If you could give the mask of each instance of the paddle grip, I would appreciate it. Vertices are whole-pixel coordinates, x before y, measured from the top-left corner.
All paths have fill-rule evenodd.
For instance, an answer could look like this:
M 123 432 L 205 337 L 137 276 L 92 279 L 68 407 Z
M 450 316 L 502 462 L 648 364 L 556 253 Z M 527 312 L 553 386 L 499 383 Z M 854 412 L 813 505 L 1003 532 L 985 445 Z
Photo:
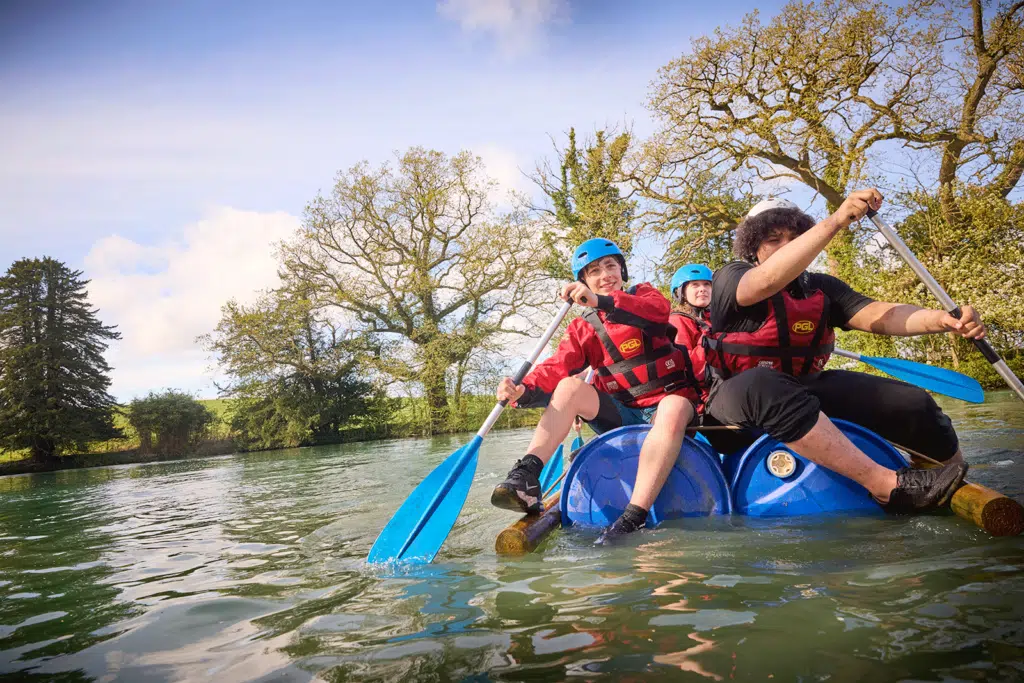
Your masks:
M 985 339 L 971 339 L 972 342 L 989 363 L 994 365 L 1002 360 L 1000 356 Z M 957 306 L 947 312 L 953 317 L 959 319 L 962 315 L 961 307 Z

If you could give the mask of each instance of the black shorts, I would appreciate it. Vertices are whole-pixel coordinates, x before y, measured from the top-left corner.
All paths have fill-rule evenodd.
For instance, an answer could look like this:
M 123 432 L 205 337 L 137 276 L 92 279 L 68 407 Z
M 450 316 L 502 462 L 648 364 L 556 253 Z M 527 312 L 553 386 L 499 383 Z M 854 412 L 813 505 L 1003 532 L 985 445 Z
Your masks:
M 753 368 L 723 381 L 717 381 L 711 390 L 707 405 L 708 414 L 722 423 L 762 430 L 783 443 L 791 443 L 805 436 L 817 423 L 819 411 L 829 417 L 850 421 L 868 429 L 894 443 L 922 453 L 936 460 L 946 461 L 959 450 L 958 438 L 950 420 L 926 391 L 904 382 L 858 372 L 833 370 L 798 378 L 769 368 Z
M 585 420 L 595 433 L 600 434 L 620 427 L 641 424 L 651 424 L 656 414 L 659 404 L 641 408 L 629 406 L 616 399 L 604 392 L 598 391 L 599 405 L 598 413 L 592 420 Z

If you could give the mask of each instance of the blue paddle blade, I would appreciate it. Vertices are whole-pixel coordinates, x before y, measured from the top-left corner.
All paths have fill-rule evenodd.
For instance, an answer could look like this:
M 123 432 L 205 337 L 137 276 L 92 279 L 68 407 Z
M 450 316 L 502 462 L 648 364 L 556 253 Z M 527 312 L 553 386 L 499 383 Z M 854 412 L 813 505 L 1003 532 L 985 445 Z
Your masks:
M 573 453 L 580 449 L 584 445 L 584 441 L 581 435 L 578 434 L 573 441 L 570 448 L 570 452 Z
M 378 536 L 368 555 L 368 561 L 372 563 L 396 562 L 427 563 L 431 562 L 450 532 L 464 504 L 476 470 L 479 449 L 482 439 L 478 434 L 471 442 L 454 452 L 433 470 L 413 491 Z
M 972 403 L 982 403 L 984 399 L 983 389 L 976 380 L 959 372 L 915 362 L 890 358 L 861 356 L 860 360 L 871 366 L 896 378 L 924 389 Z
M 563 445 L 560 444 L 553 455 L 545 465 L 539 477 L 541 490 L 542 492 L 546 492 L 555 482 L 561 474 L 563 469 Z

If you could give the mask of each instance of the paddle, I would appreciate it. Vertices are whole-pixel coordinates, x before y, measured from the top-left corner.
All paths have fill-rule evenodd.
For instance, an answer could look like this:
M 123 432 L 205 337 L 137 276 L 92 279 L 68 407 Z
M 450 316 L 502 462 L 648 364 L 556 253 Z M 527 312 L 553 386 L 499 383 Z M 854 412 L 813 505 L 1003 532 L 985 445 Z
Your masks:
M 380 533 L 369 552 L 368 561 L 372 563 L 399 561 L 421 563 L 430 563 L 451 530 L 464 504 L 475 473 L 480 443 L 505 409 L 507 401 L 500 401 L 495 406 L 471 442 L 455 451 L 440 464 L 416 487 Z M 527 359 L 512 378 L 515 384 L 520 384 L 548 343 L 573 304 L 565 302 Z
M 582 437 L 581 433 L 578 429 L 576 433 L 577 434 L 572 443 L 570 449 L 571 452 L 575 452 L 584 445 L 584 441 Z
M 563 468 L 563 454 L 564 444 L 559 444 L 555 452 L 542 469 L 539 479 L 540 486 L 542 491 L 547 490 L 554 482 Z
M 984 393 L 980 384 L 971 377 L 954 371 L 905 360 L 880 357 L 871 357 L 835 348 L 833 354 L 860 361 L 891 376 L 924 389 L 968 402 L 977 403 L 984 403 Z
M 867 215 L 890 244 L 931 292 L 950 315 L 958 319 L 962 316 L 962 311 L 898 235 L 893 228 L 877 215 L 876 211 L 869 209 Z M 972 343 L 976 346 L 985 358 L 1016 393 L 1020 399 L 1024 401 L 1024 384 L 1014 374 L 999 355 L 985 339 L 971 339 Z

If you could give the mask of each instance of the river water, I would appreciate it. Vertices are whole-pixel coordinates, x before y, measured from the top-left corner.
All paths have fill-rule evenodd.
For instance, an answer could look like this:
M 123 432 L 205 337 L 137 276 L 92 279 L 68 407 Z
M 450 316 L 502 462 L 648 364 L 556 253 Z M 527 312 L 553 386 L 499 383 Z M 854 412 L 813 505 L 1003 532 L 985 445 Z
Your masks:
M 997 540 L 954 516 L 804 520 L 764 523 L 741 519 L 687 520 L 641 534 L 624 548 L 594 548 L 592 532 L 559 531 L 535 554 L 515 561 L 495 557 L 493 537 L 516 516 L 488 507 L 488 492 L 525 448 L 529 431 L 493 432 L 482 446 L 476 480 L 463 514 L 433 566 L 398 571 L 368 567 L 363 560 L 378 531 L 414 486 L 468 436 L 368 443 L 0 478 L 0 677 L 12 680 L 181 681 L 529 680 L 1018 681 L 1024 679 L 1024 537 Z M 1000 391 L 981 406 L 944 402 L 956 422 L 975 480 L 1024 501 L 1024 404 Z

